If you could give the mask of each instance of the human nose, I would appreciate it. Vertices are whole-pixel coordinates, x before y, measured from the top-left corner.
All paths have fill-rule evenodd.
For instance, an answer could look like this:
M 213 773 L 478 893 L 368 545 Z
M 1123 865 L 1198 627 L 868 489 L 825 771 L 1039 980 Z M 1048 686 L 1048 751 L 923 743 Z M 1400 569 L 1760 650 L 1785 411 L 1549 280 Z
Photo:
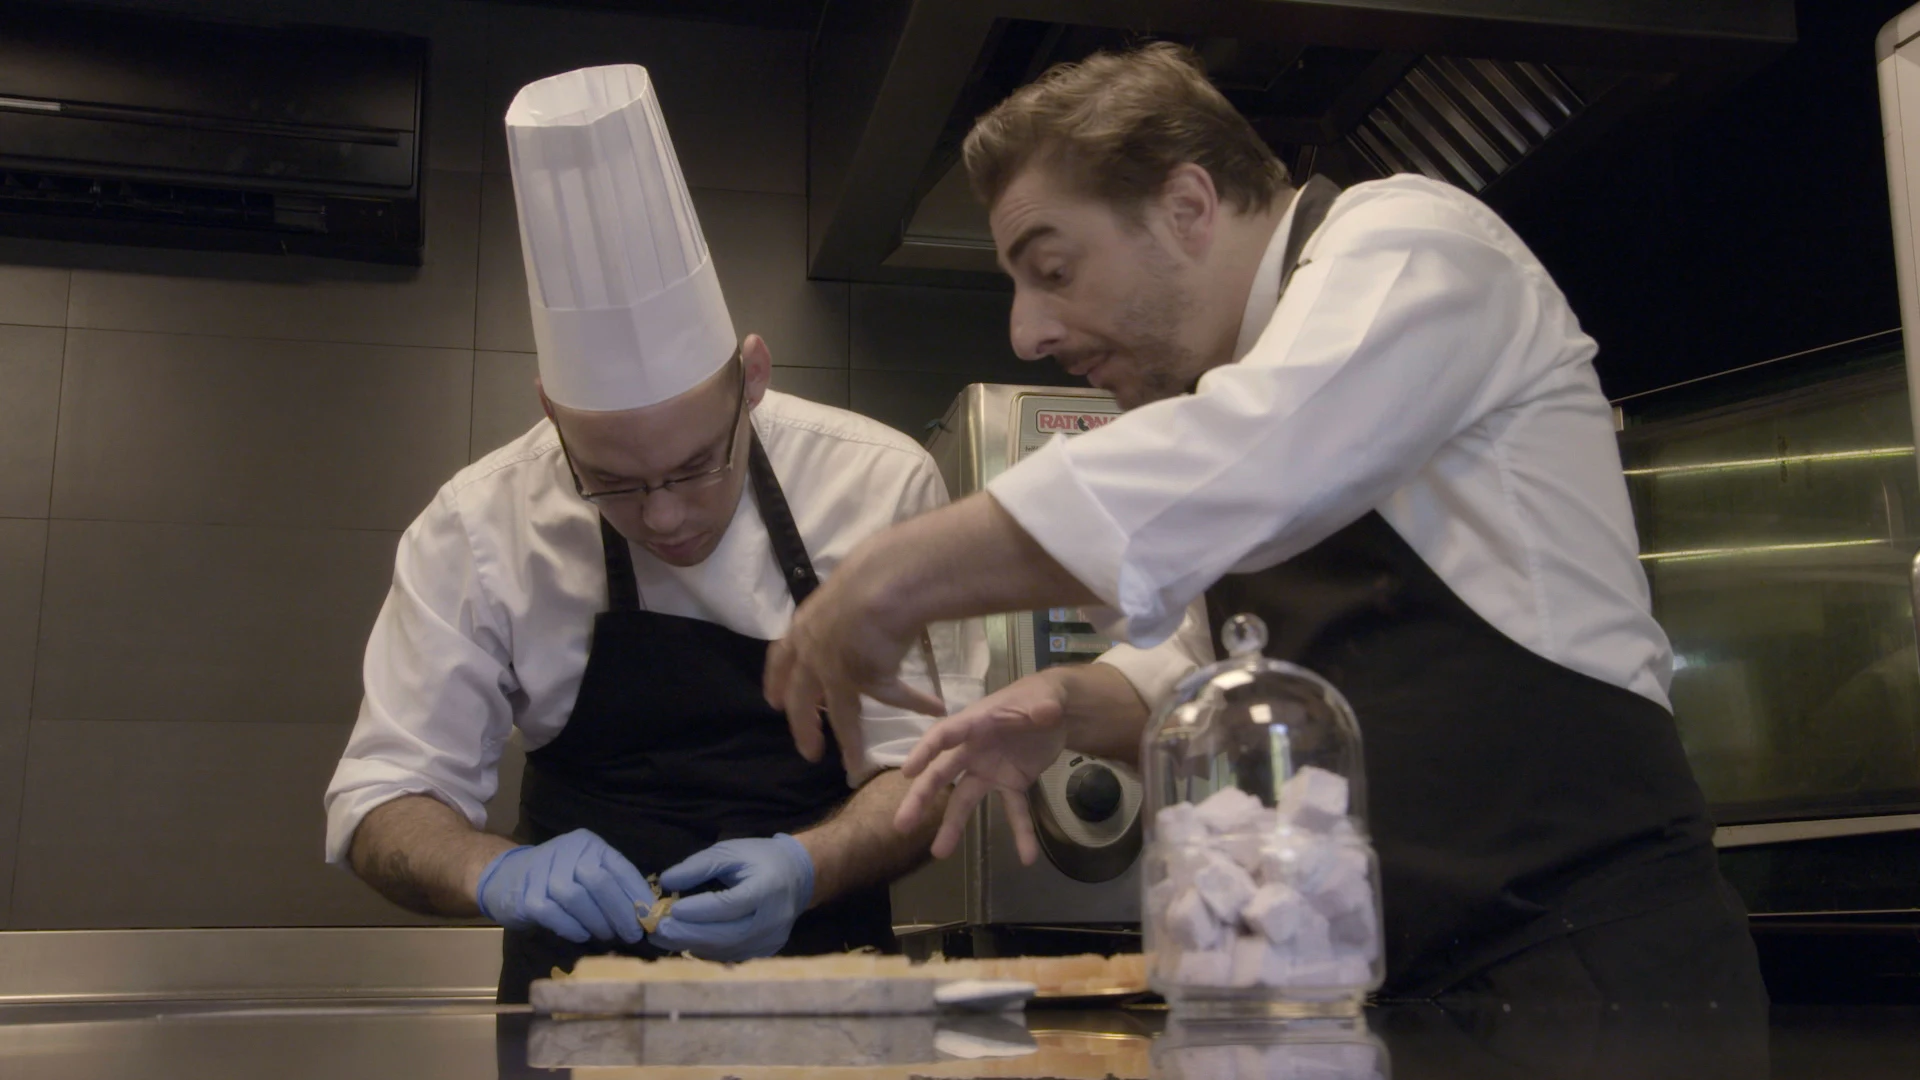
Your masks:
M 672 489 L 656 489 L 645 494 L 640 508 L 643 522 L 649 531 L 658 534 L 672 534 L 686 519 L 686 507 L 681 493 Z
M 1056 353 L 1064 336 L 1064 329 L 1042 298 L 1034 296 L 1030 290 L 1016 287 L 1010 319 L 1010 340 L 1016 355 L 1024 361 L 1037 361 Z

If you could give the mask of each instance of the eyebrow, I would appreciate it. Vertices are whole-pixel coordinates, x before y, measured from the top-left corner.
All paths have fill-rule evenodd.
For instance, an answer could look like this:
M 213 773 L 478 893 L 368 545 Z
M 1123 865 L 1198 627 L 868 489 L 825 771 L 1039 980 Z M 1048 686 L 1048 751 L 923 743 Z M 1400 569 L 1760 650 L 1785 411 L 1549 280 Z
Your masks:
M 1005 261 L 1009 268 L 1018 261 L 1025 250 L 1032 242 L 1056 233 L 1057 229 L 1049 224 L 1038 224 L 1028 228 L 1009 246 Z
M 576 455 L 574 459 L 575 468 L 583 474 L 590 474 L 596 479 L 609 484 L 623 484 L 635 482 L 636 477 L 619 471 L 604 468 L 597 464 L 583 460 Z M 713 459 L 717 448 L 709 446 L 694 452 L 675 466 L 664 471 L 664 476 L 671 477 L 690 471 L 696 463 Z
M 668 479 L 691 471 L 695 465 L 711 461 L 716 455 L 716 447 L 709 446 L 695 452 L 672 469 L 664 474 Z

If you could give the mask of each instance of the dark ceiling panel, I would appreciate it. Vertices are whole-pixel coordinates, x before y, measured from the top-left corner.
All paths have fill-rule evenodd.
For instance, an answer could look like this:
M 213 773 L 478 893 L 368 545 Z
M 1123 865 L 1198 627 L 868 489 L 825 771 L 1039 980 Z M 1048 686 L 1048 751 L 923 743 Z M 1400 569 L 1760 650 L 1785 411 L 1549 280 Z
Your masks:
M 1759 67 L 1794 41 L 1793 0 L 1303 0 L 1216 0 L 1203 4 L 1159 0 L 831 0 L 815 39 L 810 100 L 810 269 L 817 277 L 925 281 L 927 271 L 993 270 L 983 222 L 953 174 L 958 148 L 975 117 L 1050 66 L 1149 40 L 1175 40 L 1196 49 L 1218 86 L 1298 175 L 1321 172 L 1344 184 L 1411 167 L 1482 193 L 1497 204 L 1536 186 L 1618 121 L 1688 108 Z M 852 82 L 838 74 L 856 68 L 865 74 Z
M 525 6 L 611 10 L 651 16 L 709 21 L 766 28 L 813 31 L 828 0 L 505 0 Z

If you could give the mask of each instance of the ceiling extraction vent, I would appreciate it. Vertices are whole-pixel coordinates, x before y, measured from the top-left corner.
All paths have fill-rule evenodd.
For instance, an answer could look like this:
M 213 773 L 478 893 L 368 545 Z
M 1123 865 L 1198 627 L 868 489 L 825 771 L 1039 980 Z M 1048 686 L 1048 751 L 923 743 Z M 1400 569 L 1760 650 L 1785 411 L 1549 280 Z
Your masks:
M 1347 137 L 1349 145 L 1383 175 L 1413 171 L 1478 193 L 1539 146 L 1585 107 L 1581 97 L 1552 68 L 1536 63 L 1444 57 L 1423 57 Z

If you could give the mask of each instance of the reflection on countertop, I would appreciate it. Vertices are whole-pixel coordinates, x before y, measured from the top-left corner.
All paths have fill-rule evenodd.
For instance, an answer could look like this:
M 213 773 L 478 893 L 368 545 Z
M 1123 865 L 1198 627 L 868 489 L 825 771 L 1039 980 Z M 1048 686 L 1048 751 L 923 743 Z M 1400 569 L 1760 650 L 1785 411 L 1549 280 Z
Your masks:
M 0 1006 L 0 1075 L 68 1080 L 118 1075 L 160 1080 L 242 1075 L 419 1080 L 577 1076 L 591 1080 L 862 1078 L 1056 1078 L 1060 1080 L 1235 1080 L 1249 1077 L 1330 1080 L 1554 1078 L 1571 1080 L 1896 1078 L 1920 1077 L 1920 1009 L 1776 1007 L 1770 1017 L 1740 1016 L 1714 1006 L 1648 1005 L 1405 1004 L 1372 1008 L 1363 1021 L 1189 1024 L 1149 1008 L 881 1018 L 553 1020 L 470 1001 L 220 1003 Z

